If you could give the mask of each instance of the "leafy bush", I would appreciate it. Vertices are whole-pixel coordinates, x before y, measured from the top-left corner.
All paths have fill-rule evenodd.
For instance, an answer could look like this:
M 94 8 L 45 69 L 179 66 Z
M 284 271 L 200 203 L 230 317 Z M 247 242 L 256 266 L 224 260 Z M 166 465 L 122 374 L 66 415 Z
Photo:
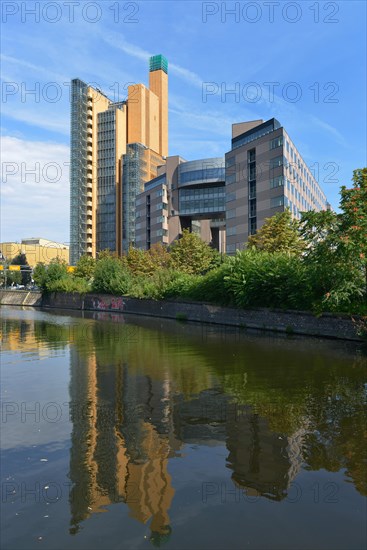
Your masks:
M 260 252 L 253 250 L 239 252 L 232 260 L 228 273 L 225 277 L 225 284 L 231 298 L 238 307 L 250 307 L 254 306 L 302 309 L 309 307 L 312 295 L 305 266 L 300 258 L 280 252 L 276 253 Z
M 177 281 L 181 280 L 181 277 L 187 275 L 171 270 L 159 269 L 151 275 L 147 276 L 140 275 L 133 278 L 132 286 L 128 295 L 139 298 L 163 299 L 163 298 L 176 295 L 176 291 L 172 291 L 172 286 L 177 285 Z
M 54 290 L 57 286 L 58 282 L 62 279 L 66 279 L 69 277 L 67 269 L 67 265 L 65 261 L 58 258 L 52 260 L 48 266 L 42 263 L 38 263 L 34 269 L 33 278 L 36 284 L 43 290 L 50 291 Z
M 309 285 L 312 289 L 312 298 L 310 306 L 318 311 L 352 311 L 356 312 L 360 311 L 364 301 L 364 280 L 363 265 L 357 266 L 351 257 L 347 262 L 335 255 L 325 256 L 323 262 L 321 258 L 311 257 L 305 259 L 305 265 L 309 281 Z
M 82 294 L 86 293 L 90 290 L 90 286 L 87 281 L 79 277 L 76 277 L 68 275 L 52 282 L 48 283 L 48 291 L 67 292 L 77 292 Z
M 79 278 L 83 278 L 89 281 L 93 278 L 96 264 L 96 260 L 90 256 L 84 255 L 79 260 L 74 271 L 74 276 Z
M 204 276 L 199 276 L 192 278 L 185 291 L 186 297 L 194 300 L 210 302 L 222 305 L 228 305 L 230 302 L 230 296 L 226 284 L 226 277 L 229 271 L 229 265 L 223 265 L 220 267 L 207 272 Z
M 96 292 L 115 294 L 120 295 L 127 294 L 131 288 L 132 284 L 132 278 L 130 273 L 120 259 L 116 257 L 106 255 L 106 256 L 97 261 L 94 274 L 94 279 L 92 285 L 92 289 Z
M 200 280 L 201 280 L 202 276 L 201 276 L 177 271 L 173 271 L 171 281 L 167 285 L 165 292 L 164 297 L 177 297 L 191 299 L 192 297 L 193 290 Z

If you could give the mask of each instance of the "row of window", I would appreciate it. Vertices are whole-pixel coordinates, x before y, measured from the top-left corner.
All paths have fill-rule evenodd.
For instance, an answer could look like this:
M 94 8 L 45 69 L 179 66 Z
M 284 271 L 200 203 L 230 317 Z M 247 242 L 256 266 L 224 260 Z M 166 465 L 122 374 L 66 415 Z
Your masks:
M 224 197 L 221 199 L 218 198 L 214 199 L 207 199 L 198 201 L 196 200 L 192 201 L 180 202 L 179 206 L 180 214 L 190 214 L 212 212 L 219 212 L 225 210 L 225 206 Z
M 269 144 L 270 150 L 274 149 L 283 145 L 283 136 L 281 135 L 277 137 L 271 140 L 270 140 Z
M 255 140 L 274 131 L 274 126 L 272 123 L 267 126 L 263 127 L 259 130 L 255 130 L 248 135 L 241 138 L 236 141 L 232 141 L 232 149 L 234 149 L 240 147 L 245 144 Z
M 297 206 L 293 204 L 291 200 L 286 197 L 284 199 L 284 205 L 290 209 L 290 211 L 293 215 L 299 219 L 301 218 L 301 213 Z
M 179 185 L 193 181 L 199 181 L 220 180 L 224 181 L 225 177 L 225 170 L 223 166 L 218 168 L 208 168 L 197 170 L 195 170 L 179 173 Z
M 225 194 L 225 187 L 213 187 L 211 188 L 187 189 L 180 190 L 179 197 L 179 201 L 197 200 L 211 198 L 224 198 Z
M 297 156 L 296 151 L 290 144 L 286 139 L 286 149 L 295 165 L 300 171 L 302 175 L 305 179 L 307 183 L 311 186 L 313 191 L 318 198 L 326 205 L 326 199 L 321 189 L 307 168 L 302 162 L 301 157 Z

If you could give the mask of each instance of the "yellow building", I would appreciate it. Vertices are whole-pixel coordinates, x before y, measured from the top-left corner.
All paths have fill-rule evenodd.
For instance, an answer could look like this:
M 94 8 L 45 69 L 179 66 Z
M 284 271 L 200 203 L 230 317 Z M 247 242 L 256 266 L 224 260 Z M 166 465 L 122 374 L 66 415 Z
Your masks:
M 28 263 L 33 268 L 37 263 L 41 262 L 48 264 L 52 259 L 59 258 L 69 263 L 69 246 L 42 238 L 30 238 L 28 239 L 23 239 L 20 243 L 12 242 L 8 242 L 0 243 L 0 252 L 5 259 L 5 260 L 9 262 L 20 253 L 24 253 L 26 255 Z
M 165 163 L 165 159 L 168 154 L 168 87 L 167 60 L 161 54 L 150 58 L 149 88 L 142 84 L 131 85 L 128 89 L 128 97 L 126 101 L 113 102 L 100 90 L 90 86 L 79 79 L 72 80 L 71 103 L 71 159 L 70 182 L 71 195 L 70 236 L 70 264 L 75 265 L 80 257 L 85 254 L 95 257 L 100 250 L 109 249 L 120 254 L 128 250 L 129 246 L 135 245 L 135 197 L 144 189 L 144 183 L 157 176 L 157 168 Z

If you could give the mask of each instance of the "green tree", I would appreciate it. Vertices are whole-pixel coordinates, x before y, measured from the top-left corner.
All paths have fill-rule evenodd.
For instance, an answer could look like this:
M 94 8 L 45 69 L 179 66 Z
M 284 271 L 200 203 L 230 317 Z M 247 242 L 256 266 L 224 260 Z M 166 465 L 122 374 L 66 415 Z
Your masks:
M 33 277 L 34 281 L 39 288 L 43 290 L 46 290 L 47 280 L 47 269 L 44 263 L 43 262 L 39 262 L 35 267 L 33 273 Z
M 182 237 L 171 245 L 170 252 L 172 263 L 172 267 L 183 272 L 197 274 L 207 271 L 213 264 L 214 257 L 215 255 L 213 249 L 208 245 L 197 235 L 188 230 L 184 230 Z
M 74 271 L 74 276 L 79 278 L 83 278 L 87 281 L 89 281 L 93 278 L 96 264 L 96 260 L 90 256 L 84 254 L 79 260 Z
M 57 258 L 51 260 L 47 268 L 47 285 L 53 282 L 68 276 L 67 265 L 66 261 L 61 259 L 57 257 Z
M 352 188 L 348 188 L 342 185 L 340 207 L 342 212 L 340 216 L 340 225 L 341 239 L 345 247 L 361 262 L 364 273 L 365 283 L 365 299 L 367 302 L 367 168 L 354 170 L 352 180 L 354 184 Z
M 266 219 L 263 225 L 255 235 L 251 235 L 248 240 L 248 247 L 269 252 L 285 252 L 291 254 L 300 254 L 304 247 L 304 243 L 300 236 L 299 229 L 299 225 L 297 221 L 293 220 L 289 209 L 288 208 L 283 212 L 278 213 L 271 217 Z
M 148 252 L 141 249 L 130 247 L 128 253 L 126 257 L 127 264 L 130 271 L 135 275 L 148 275 L 153 273 L 156 269 L 153 262 L 151 257 Z
M 4 268 L 1 272 L 0 270 L 1 284 L 3 285 L 10 286 L 14 285 L 21 284 L 22 280 L 22 278 L 21 271 L 10 271 L 7 265 L 5 263 Z
M 36 283 L 42 290 L 51 291 L 57 289 L 57 285 L 61 280 L 70 278 L 67 269 L 67 263 L 63 260 L 59 258 L 54 258 L 56 259 L 52 259 L 48 266 L 41 262 L 37 264 L 34 270 L 33 278 Z
M 28 285 L 31 281 L 31 273 L 32 271 L 28 263 L 27 259 L 26 254 L 20 252 L 11 260 L 11 265 L 17 265 L 21 266 L 21 284 L 24 285 Z
M 158 270 L 165 269 L 169 269 L 171 264 L 171 258 L 165 246 L 160 243 L 156 243 L 148 250 L 144 250 L 131 247 L 126 257 L 127 264 L 131 272 L 135 275 L 152 275 Z
M 105 255 L 96 262 L 93 282 L 92 287 L 94 291 L 99 292 L 121 295 L 129 292 L 132 283 L 131 276 L 126 266 L 124 261 L 117 257 L 114 257 L 110 255 Z
M 156 269 L 167 269 L 171 267 L 171 258 L 166 246 L 161 243 L 157 243 L 152 245 L 152 247 L 147 251 L 150 257 L 152 262 Z
M 367 290 L 367 269 L 366 265 L 367 245 L 367 200 L 366 169 L 354 171 L 353 179 L 354 187 L 348 190 L 344 185 L 341 189 L 340 213 L 329 211 L 303 213 L 300 225 L 302 235 L 306 243 L 304 260 L 307 265 L 314 291 L 315 299 L 322 303 L 324 309 L 347 310 L 360 310 L 361 300 L 366 302 Z

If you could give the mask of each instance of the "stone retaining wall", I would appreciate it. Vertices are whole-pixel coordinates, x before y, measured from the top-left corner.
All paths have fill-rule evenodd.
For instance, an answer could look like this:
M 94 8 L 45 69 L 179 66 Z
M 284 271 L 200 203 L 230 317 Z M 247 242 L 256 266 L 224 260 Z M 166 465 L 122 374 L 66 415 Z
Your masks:
M 10 291 L 6 290 L 2 290 L 0 293 L 0 304 L 3 305 L 29 306 L 42 306 L 42 293 L 37 291 L 15 290 Z
M 251 328 L 296 334 L 352 340 L 359 340 L 351 317 L 346 315 L 339 315 L 323 314 L 319 318 L 308 312 L 301 312 L 277 310 L 272 310 L 261 308 L 245 310 L 233 308 L 215 306 L 211 304 L 171 300 L 158 301 L 146 299 L 140 299 L 99 294 L 87 294 L 83 296 L 76 293 L 51 293 L 43 297 L 42 306 L 53 308 L 116 312 L 136 314 L 199 322 L 229 325 L 245 328 Z
M 33 306 L 51 308 L 115 312 L 136 314 L 174 319 L 226 325 L 295 334 L 352 340 L 362 340 L 357 336 L 354 324 L 350 316 L 325 314 L 317 317 L 308 312 L 273 310 L 262 308 L 244 310 L 240 309 L 216 306 L 211 304 L 173 300 L 159 301 L 126 297 L 118 297 L 104 294 L 52 293 L 42 295 L 39 291 L 0 291 L 0 301 L 1 305 L 26 306 Z

